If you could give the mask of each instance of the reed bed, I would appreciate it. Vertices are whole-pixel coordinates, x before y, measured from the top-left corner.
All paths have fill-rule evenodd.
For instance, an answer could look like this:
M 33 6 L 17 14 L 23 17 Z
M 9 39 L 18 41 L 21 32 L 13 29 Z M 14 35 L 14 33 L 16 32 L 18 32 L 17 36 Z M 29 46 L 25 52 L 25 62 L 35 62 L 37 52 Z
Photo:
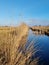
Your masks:
M 36 57 L 38 58 L 34 58 L 34 55 L 36 50 L 33 45 L 29 44 L 26 49 L 26 43 L 28 43 L 29 39 L 27 42 L 28 33 L 29 29 L 27 25 L 23 24 L 18 27 L 1 27 L 0 30 L 0 65 L 38 65 L 38 59 L 40 58 Z M 33 43 L 33 41 L 30 41 L 30 43 Z

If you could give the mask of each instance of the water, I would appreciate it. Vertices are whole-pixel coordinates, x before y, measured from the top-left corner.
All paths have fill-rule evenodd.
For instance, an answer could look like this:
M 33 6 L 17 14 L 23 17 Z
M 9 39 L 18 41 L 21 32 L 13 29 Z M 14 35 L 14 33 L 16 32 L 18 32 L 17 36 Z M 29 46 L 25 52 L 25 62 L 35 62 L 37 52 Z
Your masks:
M 35 54 L 35 57 L 39 57 L 39 65 L 49 65 L 49 36 L 43 35 L 36 35 L 32 33 L 34 32 L 30 31 L 29 30 L 28 41 L 29 41 L 26 46 L 27 47 L 30 43 L 30 41 L 33 41 L 34 49 L 35 47 L 37 51 L 38 50 Z

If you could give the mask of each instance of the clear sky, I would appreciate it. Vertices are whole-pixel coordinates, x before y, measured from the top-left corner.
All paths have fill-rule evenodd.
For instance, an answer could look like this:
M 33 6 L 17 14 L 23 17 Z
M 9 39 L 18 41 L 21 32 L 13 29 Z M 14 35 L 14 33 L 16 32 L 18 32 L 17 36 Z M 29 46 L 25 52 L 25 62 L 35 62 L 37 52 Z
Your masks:
M 35 25 L 39 24 L 40 25 L 41 24 L 46 25 L 47 24 L 48 26 L 49 22 L 49 0 L 0 0 L 0 25 L 7 25 L 11 24 L 16 25 L 19 23 L 20 23 L 21 20 L 26 22 L 27 23 L 31 25 L 31 24 Z

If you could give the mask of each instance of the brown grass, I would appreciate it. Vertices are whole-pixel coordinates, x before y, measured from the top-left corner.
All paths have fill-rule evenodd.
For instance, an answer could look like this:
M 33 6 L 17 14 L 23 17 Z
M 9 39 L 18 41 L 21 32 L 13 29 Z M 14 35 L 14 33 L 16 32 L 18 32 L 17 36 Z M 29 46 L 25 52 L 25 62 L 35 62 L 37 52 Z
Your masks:
M 40 30 L 44 31 L 49 32 L 49 26 L 33 26 L 32 29 L 39 30 Z
M 34 55 L 35 54 L 31 51 L 33 47 L 34 46 L 30 46 L 30 48 L 29 49 L 25 49 L 25 47 L 27 39 L 29 29 L 27 25 L 23 24 L 18 27 L 0 27 L 0 65 L 37 65 L 37 59 L 32 60 L 31 58 L 33 54 Z

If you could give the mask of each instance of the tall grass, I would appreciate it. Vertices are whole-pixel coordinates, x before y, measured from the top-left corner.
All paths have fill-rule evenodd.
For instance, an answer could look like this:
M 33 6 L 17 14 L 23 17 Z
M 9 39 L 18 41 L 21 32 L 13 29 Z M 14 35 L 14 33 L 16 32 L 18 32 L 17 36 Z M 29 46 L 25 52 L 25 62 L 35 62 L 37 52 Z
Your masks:
M 34 58 L 35 51 L 36 51 L 33 46 L 34 45 L 28 45 L 27 49 L 26 47 L 27 39 L 29 28 L 25 25 L 24 24 L 20 26 L 16 28 L 17 27 L 13 28 L 15 27 L 10 28 L 12 27 L 4 27 L 6 28 L 3 27 L 0 31 L 0 65 L 37 65 L 38 63 L 38 58 Z M 33 43 L 31 40 L 30 43 L 32 42 Z

